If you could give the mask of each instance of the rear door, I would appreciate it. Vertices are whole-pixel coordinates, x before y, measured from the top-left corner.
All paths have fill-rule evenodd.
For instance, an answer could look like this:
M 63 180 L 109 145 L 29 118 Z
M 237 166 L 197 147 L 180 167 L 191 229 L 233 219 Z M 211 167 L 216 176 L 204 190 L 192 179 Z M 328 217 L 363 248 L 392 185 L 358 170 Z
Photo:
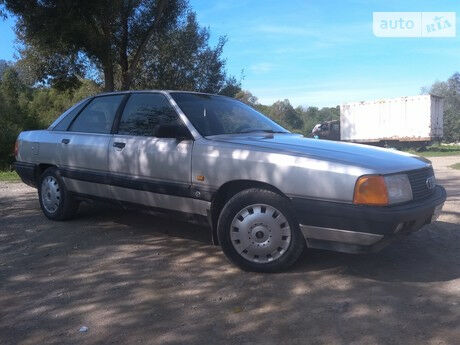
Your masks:
M 108 146 L 110 142 L 112 129 L 115 116 L 123 100 L 126 95 L 122 94 L 116 95 L 108 95 L 96 97 L 90 101 L 72 122 L 64 136 L 62 137 L 59 148 L 60 166 L 61 173 L 65 180 L 66 185 L 69 190 L 83 194 L 105 197 L 111 197 L 111 190 L 107 180 L 108 166 Z
M 163 93 L 145 92 L 147 93 L 132 93 L 125 106 L 119 122 L 118 130 L 111 139 L 109 146 L 109 169 L 114 183 L 113 192 L 116 199 L 169 209 L 189 211 L 185 198 L 190 196 L 192 140 L 179 140 L 173 137 L 159 137 L 157 133 L 160 126 L 185 126 Z

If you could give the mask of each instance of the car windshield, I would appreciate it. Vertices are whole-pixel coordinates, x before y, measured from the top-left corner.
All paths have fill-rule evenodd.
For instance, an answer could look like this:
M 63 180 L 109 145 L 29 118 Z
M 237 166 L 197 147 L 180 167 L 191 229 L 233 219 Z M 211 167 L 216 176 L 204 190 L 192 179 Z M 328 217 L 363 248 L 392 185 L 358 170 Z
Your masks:
M 258 132 L 279 133 L 290 133 L 288 131 L 251 107 L 239 101 L 227 97 L 214 95 L 191 93 L 172 92 L 171 95 L 180 108 L 185 114 L 193 125 L 201 135 L 206 136 L 225 134 L 232 134 Z

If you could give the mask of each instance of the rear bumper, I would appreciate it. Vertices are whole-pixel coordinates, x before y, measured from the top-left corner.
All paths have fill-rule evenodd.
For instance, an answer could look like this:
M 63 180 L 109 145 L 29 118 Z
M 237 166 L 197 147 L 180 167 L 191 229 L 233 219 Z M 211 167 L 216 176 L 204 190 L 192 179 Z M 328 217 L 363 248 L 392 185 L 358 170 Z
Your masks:
M 401 205 L 378 207 L 356 205 L 313 200 L 298 198 L 293 198 L 292 202 L 302 231 L 307 241 L 309 247 L 354 253 L 377 251 L 393 240 L 401 236 L 418 230 L 425 225 L 431 223 L 435 211 L 439 212 L 446 198 L 445 188 L 437 185 L 433 194 L 426 199 Z
M 13 166 L 15 170 L 20 177 L 23 182 L 33 187 L 36 187 L 36 164 L 23 162 L 15 162 L 14 161 Z

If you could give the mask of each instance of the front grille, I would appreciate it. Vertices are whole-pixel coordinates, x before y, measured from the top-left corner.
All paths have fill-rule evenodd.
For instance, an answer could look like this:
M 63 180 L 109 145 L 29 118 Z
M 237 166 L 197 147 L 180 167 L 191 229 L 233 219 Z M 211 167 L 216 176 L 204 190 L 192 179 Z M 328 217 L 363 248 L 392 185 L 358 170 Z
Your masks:
M 432 195 L 435 189 L 429 189 L 427 185 L 427 179 L 434 175 L 433 169 L 431 167 L 429 168 L 421 169 L 408 172 L 408 177 L 411 185 L 413 196 L 413 200 L 420 200 L 428 197 Z

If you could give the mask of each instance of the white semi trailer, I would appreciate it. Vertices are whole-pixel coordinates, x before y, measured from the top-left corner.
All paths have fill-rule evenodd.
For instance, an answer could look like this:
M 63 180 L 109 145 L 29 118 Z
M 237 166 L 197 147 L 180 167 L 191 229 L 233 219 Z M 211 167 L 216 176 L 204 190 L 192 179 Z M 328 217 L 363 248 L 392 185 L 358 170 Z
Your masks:
M 418 96 L 406 97 L 349 103 L 340 106 L 340 140 L 344 141 L 390 145 L 401 143 L 426 143 L 441 139 L 443 135 L 443 98 L 432 95 L 420 95 Z

